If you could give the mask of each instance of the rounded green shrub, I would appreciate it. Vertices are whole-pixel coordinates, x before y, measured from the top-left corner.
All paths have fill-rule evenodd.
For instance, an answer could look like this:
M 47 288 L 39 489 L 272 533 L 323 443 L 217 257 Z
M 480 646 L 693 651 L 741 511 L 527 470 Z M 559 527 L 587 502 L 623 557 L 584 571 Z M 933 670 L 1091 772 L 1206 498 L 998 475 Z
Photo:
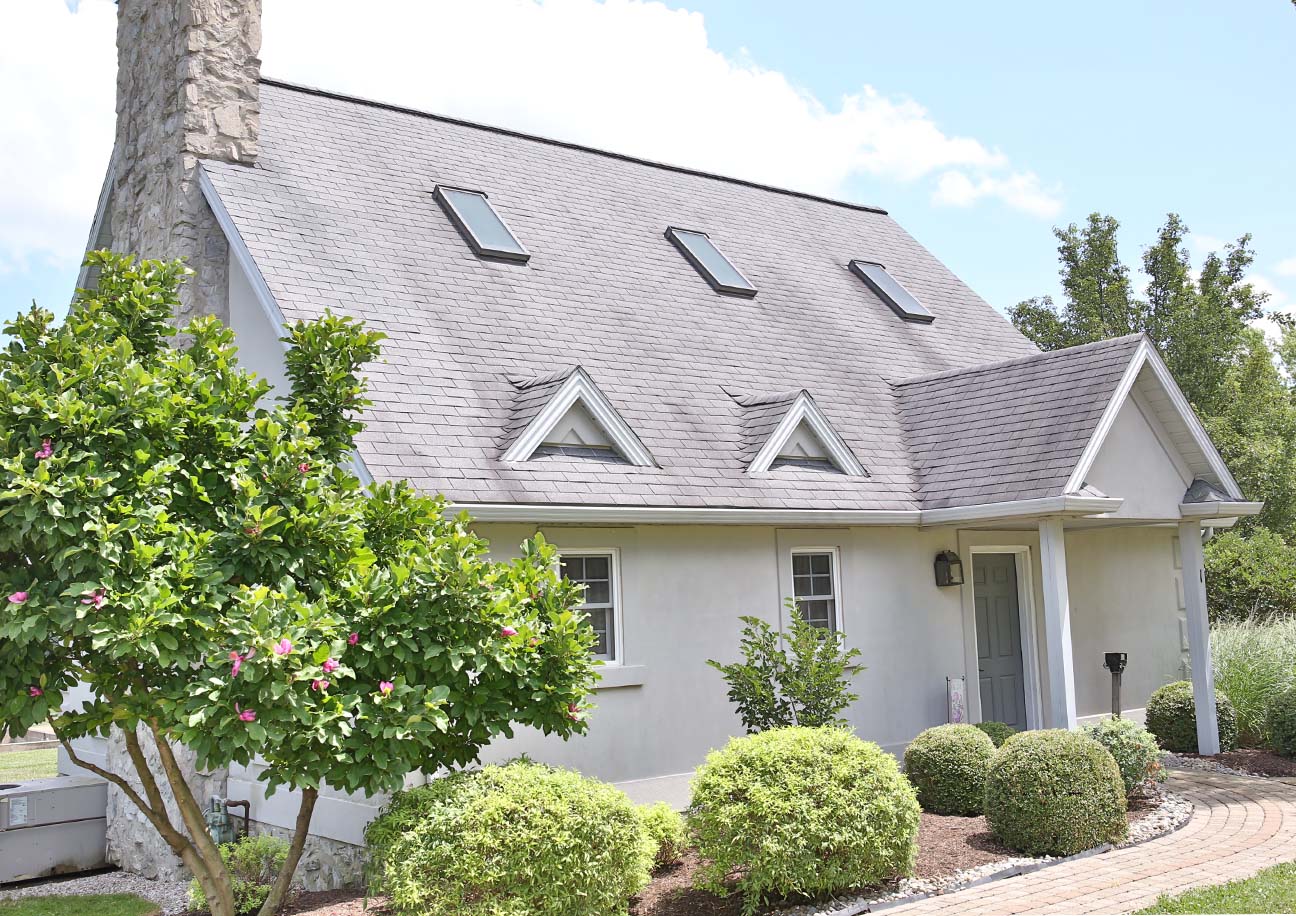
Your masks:
M 991 721 L 984 721 L 974 726 L 990 737 L 995 747 L 1001 747 L 1009 738 L 1018 733 L 1016 729 L 1011 726 L 1001 722 Z
M 704 865 L 697 875 L 697 886 L 720 894 L 729 892 L 725 877 L 736 874 L 745 914 L 753 914 L 766 899 L 796 895 L 813 896 L 873 884 L 913 869 L 920 812 L 914 791 L 890 754 L 842 729 L 793 727 L 776 729 L 732 740 L 725 748 L 711 752 L 694 779 L 689 821 Z
M 986 784 L 985 814 L 992 833 L 1009 847 L 1029 855 L 1071 855 L 1102 844 L 1118 842 L 1127 835 L 1126 795 L 1119 768 L 1109 752 L 1094 740 L 1079 733 L 1061 730 L 1023 732 L 1001 747 L 991 765 Z
M 655 866 L 660 867 L 678 862 L 688 845 L 688 832 L 682 815 L 666 802 L 658 802 L 653 804 L 639 806 L 638 811 L 644 829 L 655 846 Z
M 1275 751 L 1285 756 L 1296 756 L 1296 690 L 1289 690 L 1276 697 L 1271 704 L 1266 719 L 1266 729 L 1269 734 L 1270 743 Z
M 909 745 L 904 754 L 905 773 L 916 790 L 919 802 L 923 810 L 937 814 L 968 816 L 981 815 L 983 808 L 986 775 L 995 753 L 994 743 L 986 733 L 973 726 L 964 724 L 949 724 L 928 729 L 917 736 Z
M 219 846 L 220 856 L 230 874 L 237 914 L 255 913 L 261 908 L 288 854 L 289 844 L 284 840 L 268 835 L 249 835 Z M 189 904 L 192 909 L 201 911 L 208 908 L 205 893 L 197 880 L 192 880 L 189 889 Z
M 1131 720 L 1123 718 L 1108 718 L 1084 727 L 1083 733 L 1105 747 L 1116 762 L 1122 778 L 1127 796 L 1149 781 L 1163 781 L 1165 777 L 1160 761 L 1160 750 L 1155 739 L 1151 733 Z
M 625 916 L 629 898 L 648 884 L 655 851 L 636 808 L 619 789 L 573 772 L 523 761 L 451 775 L 396 795 L 384 813 L 367 827 L 371 891 L 387 895 L 394 912 L 427 916 Z
M 1154 692 L 1148 701 L 1145 719 L 1148 730 L 1155 736 L 1163 749 L 1178 753 L 1196 753 L 1198 749 L 1195 708 L 1192 685 L 1189 681 L 1178 681 L 1165 685 Z M 1238 727 L 1236 713 L 1227 695 L 1223 691 L 1216 689 L 1216 709 L 1221 751 L 1231 751 L 1237 748 Z

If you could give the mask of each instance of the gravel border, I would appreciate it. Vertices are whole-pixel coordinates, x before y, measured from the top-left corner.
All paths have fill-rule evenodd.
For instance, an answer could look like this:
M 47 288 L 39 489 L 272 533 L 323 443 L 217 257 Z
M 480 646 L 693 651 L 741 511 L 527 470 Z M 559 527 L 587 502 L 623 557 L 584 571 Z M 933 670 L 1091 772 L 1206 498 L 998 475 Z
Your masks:
M 153 880 L 120 871 L 107 871 L 75 878 L 57 877 L 46 880 L 32 882 L 8 889 L 0 888 L 0 901 L 39 896 L 68 896 L 110 894 L 133 894 L 158 904 L 164 916 L 176 916 L 188 910 L 188 881 L 167 881 Z
M 1212 760 L 1195 757 L 1183 757 L 1167 751 L 1162 753 L 1162 762 L 1165 767 L 1171 769 L 1204 771 L 1236 776 L 1260 779 L 1272 778 L 1256 773 L 1230 767 Z
M 892 907 L 990 882 L 1029 873 L 1059 863 L 1101 854 L 1116 848 L 1125 848 L 1169 834 L 1183 827 L 1192 815 L 1193 805 L 1187 799 L 1154 785 L 1151 790 L 1161 798 L 1157 808 L 1132 824 L 1127 839 L 1116 847 L 1107 844 L 1067 857 L 1017 857 L 1000 860 L 947 875 L 927 879 L 905 878 L 864 894 L 837 898 L 814 904 L 799 905 L 775 911 L 774 916 L 852 916 L 883 911 Z

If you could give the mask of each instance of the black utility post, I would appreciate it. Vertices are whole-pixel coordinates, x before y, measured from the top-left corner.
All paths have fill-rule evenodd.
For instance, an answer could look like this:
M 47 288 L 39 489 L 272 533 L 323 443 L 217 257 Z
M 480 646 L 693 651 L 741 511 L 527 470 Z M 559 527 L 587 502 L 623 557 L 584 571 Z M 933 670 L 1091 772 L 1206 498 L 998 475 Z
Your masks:
M 1107 652 L 1105 656 L 1104 667 L 1112 673 L 1112 714 L 1114 718 L 1121 718 L 1121 687 L 1122 673 L 1125 669 L 1127 664 L 1127 653 L 1121 652 Z

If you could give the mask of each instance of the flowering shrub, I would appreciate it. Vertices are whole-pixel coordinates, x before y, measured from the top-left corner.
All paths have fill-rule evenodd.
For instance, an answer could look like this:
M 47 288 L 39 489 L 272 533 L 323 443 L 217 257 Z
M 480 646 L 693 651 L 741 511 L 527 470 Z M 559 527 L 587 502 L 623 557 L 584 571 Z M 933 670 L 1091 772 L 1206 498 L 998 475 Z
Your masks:
M 523 761 L 450 775 L 396 795 L 384 812 L 365 830 L 370 859 L 370 891 L 387 895 L 395 912 L 414 916 L 625 916 L 629 898 L 647 885 L 656 850 L 635 807 L 619 789 L 572 772 Z
M 869 885 L 909 872 L 914 864 L 920 812 L 915 793 L 890 754 L 842 729 L 795 727 L 771 730 L 731 740 L 725 748 L 712 752 L 695 777 L 689 818 L 704 865 L 696 877 L 699 887 L 721 894 L 730 892 L 725 879 L 736 874 L 745 914 L 754 914 L 766 898 L 794 895 L 814 896 Z
M 77 759 L 119 786 L 197 877 L 214 916 L 232 916 L 235 903 L 228 869 L 202 826 L 183 829 L 163 804 L 160 786 L 175 795 L 184 822 L 201 825 L 203 813 L 176 765 L 176 745 L 189 749 L 203 769 L 264 759 L 267 790 L 283 784 L 302 791 L 297 833 L 262 912 L 275 910 L 300 856 L 320 782 L 368 794 L 398 789 L 410 770 L 462 765 L 516 723 L 563 736 L 585 730 L 585 700 L 593 685 L 592 630 L 580 613 L 578 589 L 555 574 L 555 552 L 538 538 L 511 565 L 491 561 L 466 517 L 447 518 L 444 503 L 389 482 L 362 489 L 348 461 L 366 401 L 359 367 L 377 355 L 380 336 L 334 315 L 291 327 L 285 359 L 291 388 L 270 404 L 267 384 L 239 366 L 232 333 L 213 318 L 196 319 L 186 327 L 187 345 L 169 346 L 184 266 L 98 253 L 86 261 L 99 272 L 97 292 L 81 292 L 63 324 L 35 307 L 5 326 L 11 338 L 0 352 L 0 596 L 0 733 L 19 734 L 47 718 L 63 742 L 120 727 L 139 782 Z M 82 682 L 94 696 L 86 706 L 60 712 L 65 692 Z M 143 762 L 155 743 L 164 775 L 156 776 Z
M 1116 762 L 1121 774 L 1127 796 L 1150 781 L 1164 781 L 1166 777 L 1160 762 L 1160 752 L 1156 740 L 1151 733 L 1131 720 L 1122 718 L 1108 718 L 1084 727 L 1083 732 L 1106 748 Z
M 233 843 L 220 844 L 220 856 L 230 874 L 234 895 L 236 914 L 256 913 L 265 902 L 277 875 L 288 855 L 289 845 L 286 841 L 269 835 L 244 836 Z M 209 908 L 206 896 L 200 883 L 195 880 L 191 882 L 189 890 L 189 904 L 192 909 L 201 911 Z
M 904 754 L 905 773 L 917 792 L 919 802 L 924 810 L 941 815 L 975 816 L 982 814 L 986 775 L 996 749 L 989 736 L 974 726 L 963 724 L 950 724 L 935 727 L 922 732 L 910 743 Z
M 655 864 L 659 867 L 675 863 L 680 859 L 688 845 L 688 832 L 683 818 L 681 814 L 664 801 L 653 804 L 640 806 L 638 810 L 643 827 L 656 847 Z
M 1195 701 L 1191 681 L 1179 681 L 1162 686 L 1151 695 L 1145 710 L 1146 727 L 1156 738 L 1162 748 L 1173 752 L 1194 753 L 1198 751 Z M 1216 713 L 1221 751 L 1231 751 L 1237 748 L 1238 730 L 1237 717 L 1229 698 L 1222 690 L 1216 689 Z

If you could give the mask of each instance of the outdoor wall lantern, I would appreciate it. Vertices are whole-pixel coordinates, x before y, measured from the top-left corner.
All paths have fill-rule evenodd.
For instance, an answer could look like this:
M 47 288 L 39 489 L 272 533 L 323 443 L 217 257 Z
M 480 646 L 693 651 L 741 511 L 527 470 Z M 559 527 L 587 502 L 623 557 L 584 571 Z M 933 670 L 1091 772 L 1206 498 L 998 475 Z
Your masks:
M 958 555 L 951 551 L 946 550 L 937 554 L 934 563 L 936 585 L 940 587 L 963 585 L 964 581 L 963 565 Z

